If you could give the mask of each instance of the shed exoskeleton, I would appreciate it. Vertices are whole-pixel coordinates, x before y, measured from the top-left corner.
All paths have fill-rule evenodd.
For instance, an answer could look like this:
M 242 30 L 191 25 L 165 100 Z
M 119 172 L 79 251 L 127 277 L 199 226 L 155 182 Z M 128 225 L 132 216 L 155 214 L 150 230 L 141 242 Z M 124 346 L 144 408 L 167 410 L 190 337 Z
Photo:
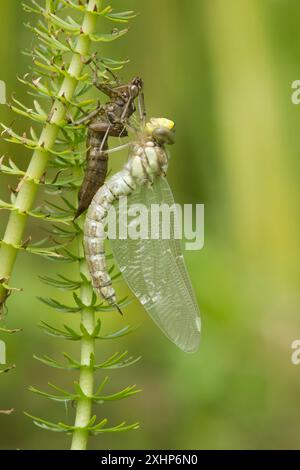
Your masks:
M 139 77 L 135 77 L 128 84 L 121 84 L 115 77 L 113 81 L 107 81 L 101 82 L 94 78 L 93 84 L 103 93 L 110 98 L 110 101 L 104 104 L 100 104 L 96 109 L 81 119 L 73 123 L 75 125 L 87 124 L 88 129 L 87 140 L 86 168 L 83 182 L 79 191 L 78 206 L 75 217 L 76 218 L 82 214 L 89 206 L 95 193 L 103 184 L 107 175 L 108 163 L 108 137 L 125 137 L 128 135 L 126 125 L 129 119 L 136 110 L 135 101 L 138 97 L 143 101 L 143 82 Z

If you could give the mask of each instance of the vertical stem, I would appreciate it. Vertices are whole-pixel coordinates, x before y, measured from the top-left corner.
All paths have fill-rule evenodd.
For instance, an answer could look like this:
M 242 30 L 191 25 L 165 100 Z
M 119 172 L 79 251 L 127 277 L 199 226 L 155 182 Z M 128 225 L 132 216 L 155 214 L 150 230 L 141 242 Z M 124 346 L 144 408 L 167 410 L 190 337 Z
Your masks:
M 94 383 L 94 370 L 92 365 L 91 367 L 91 356 L 94 356 L 95 350 L 95 340 L 89 336 L 84 335 L 81 341 L 81 365 L 79 383 L 80 386 L 85 395 L 89 397 L 93 395 Z M 83 429 L 78 429 L 74 431 L 72 441 L 71 450 L 86 450 L 88 439 L 88 430 L 84 429 L 88 424 L 91 418 L 92 412 L 92 399 L 88 398 L 80 398 L 77 403 L 75 426 Z M 93 333 L 95 326 L 95 313 L 93 308 L 87 308 L 82 310 L 81 315 L 81 323 L 89 333 Z M 91 284 L 87 282 L 83 282 L 80 292 L 80 299 L 84 304 L 89 305 L 91 301 L 92 293 L 92 288 Z M 88 269 L 84 259 L 80 261 L 79 270 L 86 278 L 88 275 Z M 82 232 L 78 237 L 78 251 L 80 257 L 84 257 L 82 239 Z
M 28 216 L 27 213 L 32 207 L 37 193 L 38 185 L 34 180 L 39 181 L 46 170 L 48 162 L 48 156 L 47 149 L 53 148 L 59 129 L 58 125 L 65 119 L 66 109 L 60 100 L 56 100 L 53 105 L 51 113 L 51 123 L 47 123 L 43 129 L 39 140 L 39 144 L 44 146 L 45 151 L 37 150 L 34 152 L 28 167 L 15 203 L 16 211 L 11 211 L 3 240 L 0 250 L 0 308 L 4 301 L 8 292 L 1 283 L 1 279 L 9 280 L 13 269 L 17 254 L 17 247 L 21 244 Z M 82 34 L 79 38 L 68 70 L 69 74 L 63 81 L 61 88 L 59 92 L 59 96 L 64 96 L 66 100 L 70 100 L 74 93 L 83 67 L 83 63 L 81 57 L 87 55 L 90 44 L 90 40 L 88 35 L 94 32 L 96 25 L 96 16 L 90 12 L 99 7 L 99 0 L 89 0 L 87 11 L 84 16 L 82 26 Z

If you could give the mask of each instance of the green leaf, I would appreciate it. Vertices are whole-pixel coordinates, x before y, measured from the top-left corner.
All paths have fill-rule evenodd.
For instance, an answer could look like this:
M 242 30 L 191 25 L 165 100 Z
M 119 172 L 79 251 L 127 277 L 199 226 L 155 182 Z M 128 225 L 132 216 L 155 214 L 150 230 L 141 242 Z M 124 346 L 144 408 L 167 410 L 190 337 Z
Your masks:
M 31 109 L 30 109 L 25 106 L 19 101 L 14 98 L 13 99 L 14 103 L 18 105 L 18 107 L 11 105 L 10 106 L 11 109 L 18 114 L 40 123 L 45 123 L 47 120 L 48 116 L 47 114 L 35 99 L 34 104 L 37 112 L 35 112 Z
M 79 367 L 72 366 L 65 363 L 61 363 L 53 359 L 46 355 L 40 356 L 35 355 L 32 357 L 38 361 L 50 367 L 65 370 L 69 370 L 78 369 L 80 368 L 80 364 L 79 363 Z
M 70 364 L 69 367 L 75 369 L 79 369 L 84 366 L 81 365 L 79 361 L 77 361 L 71 357 L 71 356 L 66 353 L 64 353 L 64 357 L 68 360 L 69 364 Z
M 133 11 L 124 11 L 122 12 L 117 12 L 113 13 L 113 12 L 106 15 L 104 16 L 108 19 L 115 22 L 126 23 L 130 20 L 135 18 L 138 15 Z
M 26 412 L 24 412 L 25 415 L 31 419 L 32 419 L 34 424 L 39 427 L 45 430 L 56 432 L 64 432 L 64 433 L 68 432 L 68 428 L 62 423 L 58 423 L 56 424 L 52 422 L 34 416 Z
M 25 174 L 25 172 L 19 169 L 9 157 L 9 166 L 3 165 L 3 161 L 5 156 L 2 156 L 0 160 L 0 171 L 5 174 L 9 174 L 13 175 L 22 176 L 22 178 Z
M 73 9 L 81 12 L 85 12 L 86 10 L 86 5 L 85 5 L 80 2 L 78 4 L 74 4 L 71 0 L 61 0 L 61 1 L 64 5 Z
M 134 331 L 138 327 L 133 327 L 128 325 L 114 332 L 103 335 L 97 337 L 97 339 L 105 339 L 103 340 L 112 339 L 116 339 L 124 336 Z
M 114 432 L 122 432 L 130 430 L 135 430 L 139 428 L 139 423 L 134 423 L 130 425 L 126 425 L 125 421 L 114 427 L 108 428 L 103 427 L 107 424 L 107 420 L 103 420 L 97 425 L 89 428 L 89 430 L 90 434 L 95 435 L 107 432 L 109 433 Z
M 72 20 L 72 25 L 70 22 L 62 20 L 61 18 L 52 13 L 50 13 L 49 16 L 51 19 L 52 23 L 61 28 L 64 30 L 69 31 L 76 34 L 80 34 L 81 30 L 81 26 L 73 21 Z
M 67 258 L 71 260 L 71 262 L 79 262 L 85 258 L 76 255 L 69 251 L 70 250 L 65 249 L 61 251 L 64 253 L 66 260 Z
M 55 234 L 53 235 L 58 235 L 62 238 L 65 238 L 72 237 L 77 233 L 74 231 L 69 231 L 62 227 L 58 226 L 54 224 L 52 226 L 53 228 L 51 233 Z
M 17 77 L 18 81 L 29 88 L 33 90 L 38 93 L 34 93 L 33 96 L 37 96 L 47 98 L 52 98 L 56 97 L 54 92 L 52 92 L 48 86 L 44 85 L 41 81 L 42 78 L 40 77 L 37 78 L 31 82 L 25 79 L 26 78 Z M 24 76 L 27 77 L 28 75 Z
M 66 403 L 77 399 L 78 398 L 76 395 L 72 394 L 65 394 L 61 396 L 60 395 L 56 395 L 45 392 L 42 391 L 31 386 L 30 388 L 29 386 L 29 391 L 45 398 L 49 399 L 53 401 L 64 402 Z
M 0 199 L 0 209 L 15 210 L 17 209 L 11 204 L 10 203 L 6 203 L 6 202 Z
M 89 306 L 90 305 L 85 305 L 81 300 L 79 296 L 74 292 L 73 295 L 74 300 L 80 309 L 88 308 Z
M 71 208 L 71 211 L 75 212 L 76 210 L 75 205 L 74 205 L 66 198 L 62 196 L 61 198 L 64 202 L 69 208 L 70 210 Z
M 106 68 L 108 68 L 112 70 L 119 70 L 123 68 L 123 66 L 130 62 L 130 60 L 129 59 L 123 60 L 117 60 L 103 57 L 100 60 Z
M 110 401 L 115 401 L 127 398 L 140 392 L 141 392 L 141 390 L 136 388 L 136 385 L 132 385 L 134 386 L 129 386 L 122 390 L 116 393 L 109 395 L 94 395 L 93 397 L 93 401 L 98 404 L 105 403 L 103 402 Z
M 39 278 L 44 284 L 49 285 L 58 289 L 63 290 L 70 291 L 79 289 L 82 283 L 81 281 L 73 281 L 61 275 L 57 276 L 61 279 L 55 279 L 45 276 L 39 276 Z
M 37 246 L 33 245 L 15 245 L 9 244 L 9 246 L 11 246 L 17 250 L 21 250 L 29 252 L 35 255 L 37 255 L 49 258 L 60 258 L 63 256 L 61 255 L 54 250 L 57 246 L 45 248 L 41 248 Z M 0 245 L 8 245 L 2 240 L 0 240 Z
M 63 52 L 72 52 L 69 47 L 63 44 L 59 41 L 53 36 L 43 32 L 39 29 L 37 27 L 33 28 L 29 25 L 26 25 L 36 33 L 41 41 L 52 48 Z
M 5 140 L 15 144 L 22 145 L 31 150 L 38 150 L 42 152 L 45 152 L 45 148 L 43 146 L 39 145 L 39 142 L 31 139 L 27 139 L 26 135 L 21 136 L 16 133 L 11 129 L 5 126 L 4 124 L 0 123 L 1 126 L 4 130 L 4 134 L 10 136 L 4 139 Z
M 49 258 L 49 257 L 58 258 L 62 258 L 63 256 L 55 251 L 56 246 L 52 247 L 44 248 L 39 248 L 34 246 L 30 246 L 30 245 L 25 248 L 24 249 L 24 250 L 33 254 L 36 255 Z
M 68 325 L 64 325 L 65 330 L 69 333 L 69 335 L 73 337 L 74 338 L 78 337 L 78 333 L 70 327 Z
M 55 327 L 43 321 L 39 323 L 39 327 L 43 329 L 46 334 L 68 340 L 75 341 L 81 340 L 82 336 L 82 335 L 72 330 L 72 334 L 70 331 L 70 327 L 68 330 L 64 324 L 64 330 Z
M 128 355 L 128 351 L 125 351 L 125 352 L 121 354 L 117 353 L 114 354 L 104 362 L 95 365 L 95 369 L 118 369 L 122 368 L 127 367 L 134 364 L 140 360 L 141 356 L 134 358 L 131 356 L 127 357 Z
M 76 313 L 82 310 L 81 309 L 80 307 L 74 307 L 65 305 L 51 298 L 49 298 L 37 297 L 38 300 L 50 307 L 61 312 L 66 313 Z
M 119 29 L 114 29 L 111 33 L 103 34 L 90 34 L 89 36 L 91 41 L 94 42 L 110 42 L 115 40 L 121 37 L 126 34 L 127 34 L 128 30 L 129 29 L 117 30 Z
M 52 211 L 52 214 L 48 212 L 47 213 L 47 208 L 44 206 L 40 206 L 42 207 L 38 207 L 31 211 L 29 211 L 26 213 L 32 217 L 43 220 L 59 223 L 57 222 L 68 225 L 72 221 L 72 217 L 67 215 L 65 215 L 62 213 Z
M 24 3 L 22 3 L 22 6 L 25 12 L 30 13 L 35 13 L 40 14 L 42 9 L 39 5 L 37 8 L 33 8 L 33 7 Z M 35 3 L 33 2 L 32 2 L 33 4 Z
M 70 394 L 69 392 L 49 382 L 48 381 L 48 385 L 55 390 L 68 397 Z
M 98 319 L 95 326 L 94 330 L 91 336 L 94 338 L 97 338 L 101 329 L 101 321 L 102 320 Z
M 59 206 L 49 201 L 45 200 L 44 210 L 48 212 L 51 216 L 57 218 L 57 219 L 62 218 L 70 218 L 72 221 L 72 215 L 74 218 L 74 210 L 70 211 L 70 210 Z

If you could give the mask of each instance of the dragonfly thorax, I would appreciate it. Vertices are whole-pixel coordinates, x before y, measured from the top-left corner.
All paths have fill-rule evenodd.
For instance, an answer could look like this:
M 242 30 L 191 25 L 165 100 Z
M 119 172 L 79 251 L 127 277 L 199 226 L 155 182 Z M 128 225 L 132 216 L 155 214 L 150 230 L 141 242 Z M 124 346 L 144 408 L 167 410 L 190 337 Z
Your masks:
M 152 140 L 149 140 L 142 145 L 136 146 L 135 147 L 129 162 L 128 168 L 132 177 L 138 184 L 142 184 L 148 182 L 152 183 L 155 177 L 161 175 L 166 175 L 168 164 L 168 156 L 165 150 L 160 145 L 156 145 Z

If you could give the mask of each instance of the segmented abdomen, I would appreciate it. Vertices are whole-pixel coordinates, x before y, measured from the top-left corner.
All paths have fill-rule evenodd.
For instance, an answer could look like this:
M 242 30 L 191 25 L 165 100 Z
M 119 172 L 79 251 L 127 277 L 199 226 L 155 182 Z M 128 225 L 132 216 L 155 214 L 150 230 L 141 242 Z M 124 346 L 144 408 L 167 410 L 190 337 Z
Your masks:
M 146 143 L 142 146 L 136 145 L 123 169 L 110 178 L 96 193 L 88 209 L 84 230 L 84 243 L 85 253 L 91 277 L 93 287 L 108 303 L 114 305 L 118 308 L 115 291 L 112 286 L 112 282 L 107 270 L 105 255 L 105 227 L 109 210 L 114 202 L 122 196 L 129 196 L 135 189 L 137 185 L 152 183 L 155 177 L 166 172 L 168 159 L 166 154 L 160 146 L 155 146 L 151 141 Z
M 105 133 L 97 133 L 89 130 L 87 141 L 87 146 L 89 149 L 87 153 L 87 163 L 85 175 L 79 193 L 79 197 L 78 208 L 75 217 L 76 218 L 88 208 L 96 192 L 103 184 L 106 178 L 108 165 L 108 154 L 105 152 L 108 148 L 107 138 L 104 142 Z
M 91 276 L 93 288 L 110 304 L 115 305 L 117 303 L 115 291 L 112 285 L 111 279 L 107 271 L 107 267 L 105 255 L 105 228 L 108 212 L 114 201 L 124 195 L 128 195 L 132 192 L 132 188 L 127 184 L 131 182 L 130 174 L 125 171 L 121 171 L 113 177 L 97 191 L 91 203 L 87 213 L 84 230 L 84 244 L 85 254 Z

